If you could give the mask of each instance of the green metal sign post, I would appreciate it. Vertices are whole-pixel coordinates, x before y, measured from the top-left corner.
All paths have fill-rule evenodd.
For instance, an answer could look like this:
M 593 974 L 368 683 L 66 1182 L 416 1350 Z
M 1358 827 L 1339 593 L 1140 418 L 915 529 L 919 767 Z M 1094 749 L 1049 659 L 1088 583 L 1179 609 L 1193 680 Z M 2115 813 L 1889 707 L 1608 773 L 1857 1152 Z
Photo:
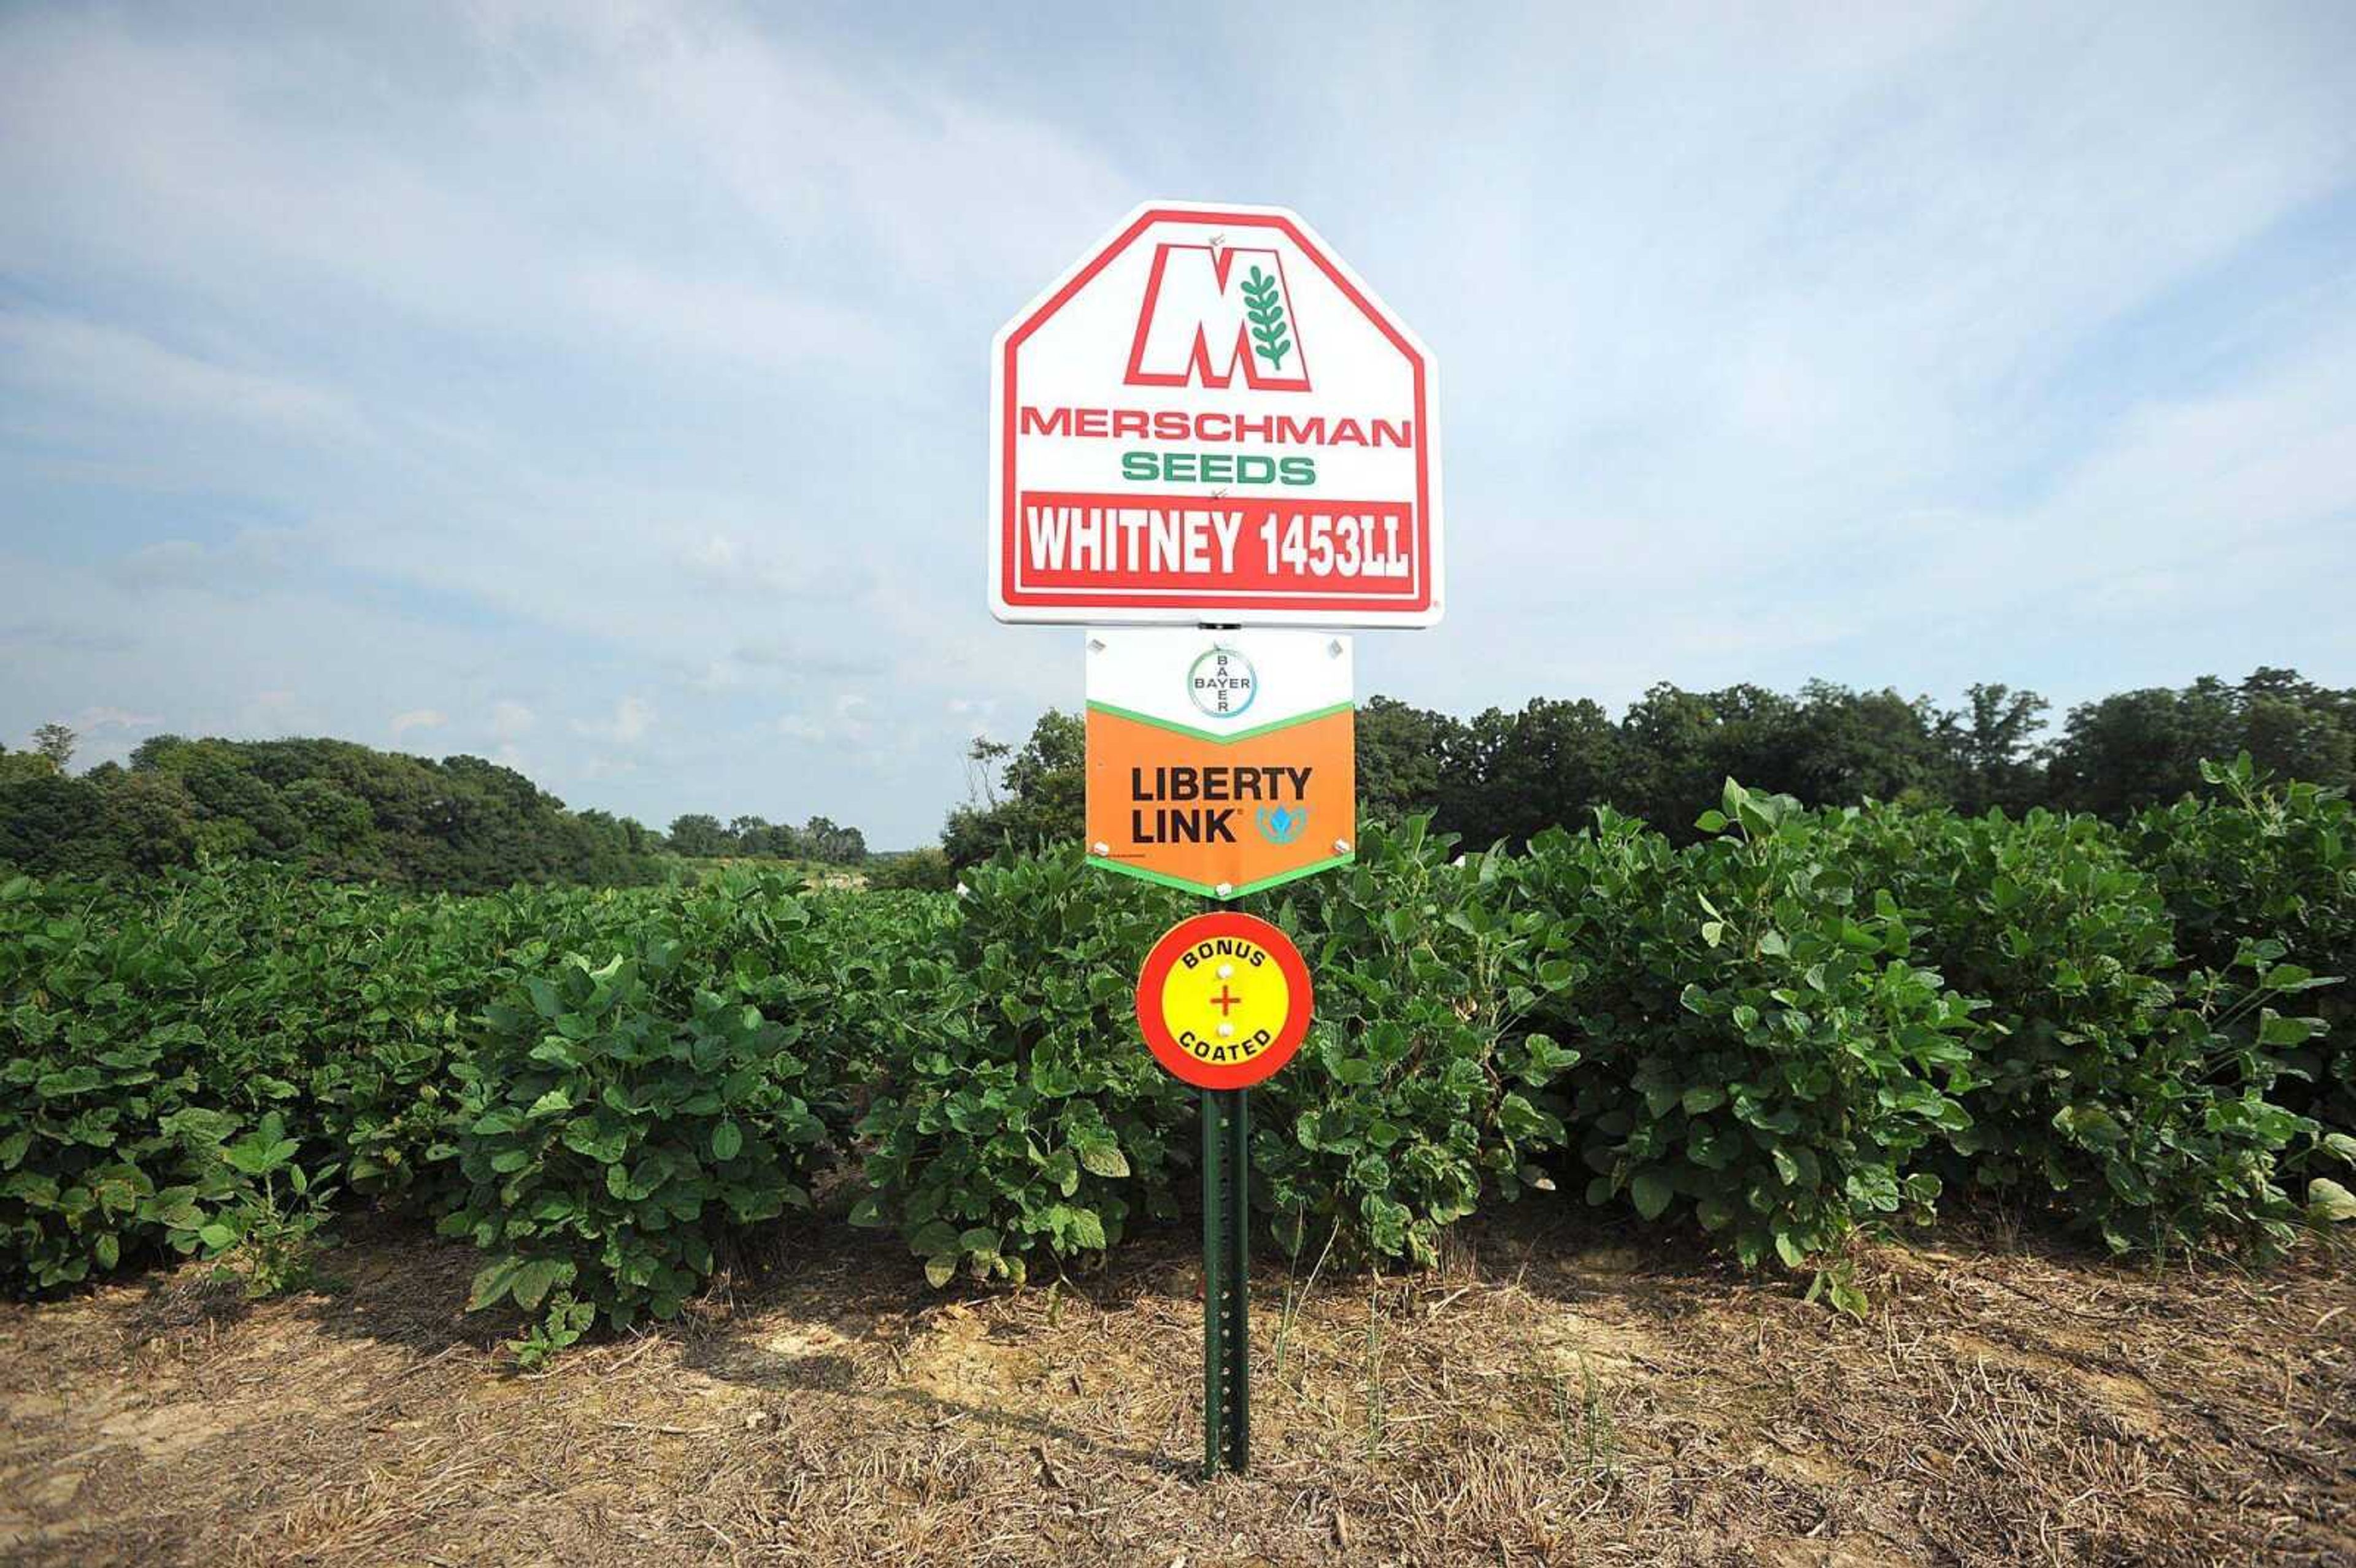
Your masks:
M 1183 921 L 1157 941 L 1142 966 L 1136 996 L 1141 1033 L 1158 1061 L 1178 1079 L 1200 1090 L 1204 1232 L 1205 1479 L 1247 1470 L 1249 1453 L 1248 1230 L 1249 1226 L 1249 1088 L 1280 1070 L 1296 1053 L 1308 1029 L 1312 1008 L 1312 981 L 1300 950 L 1280 929 L 1256 916 L 1223 910 Z
M 1207 1479 L 1224 1469 L 1241 1475 L 1248 1468 L 1249 1444 L 1248 1238 L 1249 1089 L 1205 1089 L 1201 1092 L 1204 1192 L 1205 1298 L 1205 1473 Z

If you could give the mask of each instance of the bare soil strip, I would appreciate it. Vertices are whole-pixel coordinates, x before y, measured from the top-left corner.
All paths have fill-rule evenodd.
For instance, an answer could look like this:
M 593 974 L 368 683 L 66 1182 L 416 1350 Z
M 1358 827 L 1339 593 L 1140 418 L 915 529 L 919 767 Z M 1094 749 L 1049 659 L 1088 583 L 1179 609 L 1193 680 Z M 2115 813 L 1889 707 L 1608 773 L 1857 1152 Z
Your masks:
M 2315 1243 L 2270 1271 L 2137 1269 L 1993 1234 L 1861 1254 L 1874 1314 L 1849 1321 L 1678 1245 L 1614 1231 L 1540 1200 L 1462 1231 L 1440 1271 L 1399 1278 L 1326 1271 L 1304 1297 L 1280 1261 L 1256 1275 L 1254 1472 L 1200 1484 L 1199 1264 L 1176 1233 L 1129 1246 L 1099 1275 L 1012 1295 L 931 1294 L 896 1243 L 836 1232 L 736 1277 L 678 1326 L 571 1353 L 545 1376 L 518 1374 L 498 1347 L 501 1326 L 459 1314 L 475 1254 L 404 1229 L 374 1228 L 333 1258 L 348 1291 L 249 1306 L 192 1266 L 44 1306 L 0 1307 L 0 1558 L 17 1563 L 1018 1563 L 1900 1564 L 2356 1563 L 2356 1273 L 2346 1248 Z

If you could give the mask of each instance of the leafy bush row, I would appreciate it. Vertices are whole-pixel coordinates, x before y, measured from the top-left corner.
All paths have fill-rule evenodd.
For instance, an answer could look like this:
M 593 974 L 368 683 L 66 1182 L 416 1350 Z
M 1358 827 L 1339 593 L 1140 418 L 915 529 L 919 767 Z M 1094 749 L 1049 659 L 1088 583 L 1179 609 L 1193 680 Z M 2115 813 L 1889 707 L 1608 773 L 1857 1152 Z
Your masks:
M 1136 1045 L 1130 994 L 1138 956 L 1187 902 L 1049 854 L 977 868 L 960 893 L 802 894 L 779 879 L 735 871 L 691 888 L 417 899 L 242 868 L 175 875 L 132 891 L 16 879 L 0 888 L 0 1275 L 13 1291 L 50 1290 L 171 1251 L 276 1257 L 322 1214 L 324 1185 L 429 1216 L 485 1249 L 476 1304 L 513 1303 L 539 1317 L 525 1351 L 539 1356 L 589 1327 L 676 1312 L 752 1228 L 801 1205 L 830 1164 L 851 1177 L 855 1221 L 896 1230 L 930 1278 L 1012 1279 L 1086 1264 L 1141 1220 L 1192 1206 L 1197 1104 Z M 2303 786 L 2271 788 L 2241 765 L 2216 771 L 2222 795 L 2147 815 L 2127 830 L 2038 812 L 2021 820 L 1890 807 L 1817 813 L 1733 785 L 1686 846 L 1605 811 L 1591 830 L 1542 835 L 1526 854 L 1459 853 L 1416 824 L 1365 836 L 1357 866 L 1251 901 L 1303 944 L 1317 980 L 1317 1021 L 1296 1063 L 1254 1095 L 1253 1200 L 1278 1243 L 1428 1264 L 1446 1227 L 1486 1202 L 1558 1184 L 1653 1221 L 1697 1223 L 1748 1263 L 1822 1264 L 1856 1231 L 1926 1218 L 1958 1191 L 1988 1191 L 2044 1209 L 2123 1249 L 2281 1242 L 2309 1200 L 2339 1206 L 2350 1135 L 2344 991 L 2355 900 L 2347 803 Z
M 1973 1005 L 1922 963 L 1899 910 L 1828 859 L 1822 831 L 1786 802 L 1728 788 L 1726 813 L 1705 821 L 1719 836 L 1682 849 L 1609 813 L 1592 836 L 1549 835 L 1534 847 L 1527 875 L 1590 976 L 1557 1003 L 1556 1032 L 1579 1043 L 1583 1060 L 1568 1080 L 1590 1203 L 1622 1199 L 1646 1220 L 1687 1212 L 1751 1264 L 1776 1255 L 1791 1265 L 1838 1246 L 1859 1219 L 1929 1211 L 1942 1186 L 1922 1151 L 1971 1124 Z
M 2231 763 L 2202 763 L 2211 793 L 2144 811 L 2126 829 L 2126 853 L 2150 874 L 2175 923 L 2179 949 L 2214 973 L 2230 968 L 2243 954 L 2276 943 L 2284 955 L 2319 974 L 2356 980 L 2356 810 L 2341 792 L 2302 783 L 2271 785 L 2243 753 Z M 2326 1031 L 2276 1053 L 2281 1074 L 2271 1093 L 2279 1104 L 2342 1129 L 2356 1129 L 2356 982 L 2319 990 L 2311 1002 Z

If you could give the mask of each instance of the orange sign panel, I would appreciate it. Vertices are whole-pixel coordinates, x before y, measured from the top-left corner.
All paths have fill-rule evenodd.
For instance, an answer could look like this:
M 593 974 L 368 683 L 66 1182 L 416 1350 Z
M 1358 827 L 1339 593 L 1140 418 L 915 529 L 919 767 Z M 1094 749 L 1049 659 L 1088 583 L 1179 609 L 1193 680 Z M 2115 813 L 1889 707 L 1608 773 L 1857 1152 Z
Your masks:
M 1086 726 L 1089 859 L 1108 869 L 1227 900 L 1350 860 L 1355 833 L 1355 719 L 1345 641 L 1315 633 L 1105 632 L 1095 635 Z M 1174 716 L 1182 703 L 1192 722 Z M 1138 707 L 1113 700 L 1129 694 Z

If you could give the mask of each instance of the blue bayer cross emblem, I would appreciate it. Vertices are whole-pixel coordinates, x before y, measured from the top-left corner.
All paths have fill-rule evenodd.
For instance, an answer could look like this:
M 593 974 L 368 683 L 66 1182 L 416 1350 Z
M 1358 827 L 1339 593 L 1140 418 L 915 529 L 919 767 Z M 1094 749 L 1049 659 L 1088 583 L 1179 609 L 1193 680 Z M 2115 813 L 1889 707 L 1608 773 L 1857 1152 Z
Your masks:
M 1263 806 L 1257 810 L 1258 829 L 1267 841 L 1277 846 L 1288 845 L 1298 838 L 1305 827 L 1309 815 L 1307 806 L 1303 805 L 1290 807 Z

